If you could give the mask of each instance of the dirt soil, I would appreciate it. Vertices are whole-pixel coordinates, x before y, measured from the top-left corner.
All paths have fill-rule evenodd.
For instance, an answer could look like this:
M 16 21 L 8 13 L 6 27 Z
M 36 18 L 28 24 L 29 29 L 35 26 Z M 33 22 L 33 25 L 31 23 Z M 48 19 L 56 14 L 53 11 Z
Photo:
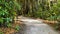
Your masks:
M 21 26 L 19 25 L 22 25 L 20 23 L 22 22 L 19 21 L 15 21 L 17 22 L 13 23 L 11 28 L 4 27 L 0 27 L 0 32 L 3 32 L 5 34 L 11 34 L 17 32 L 19 31 L 17 31 L 13 28 L 17 25 Z

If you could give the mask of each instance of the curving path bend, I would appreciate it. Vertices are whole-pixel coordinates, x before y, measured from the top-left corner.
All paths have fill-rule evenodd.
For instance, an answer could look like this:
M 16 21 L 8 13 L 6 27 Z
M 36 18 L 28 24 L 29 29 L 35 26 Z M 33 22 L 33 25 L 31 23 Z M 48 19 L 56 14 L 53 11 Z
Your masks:
M 52 27 L 47 24 L 43 23 L 42 21 L 29 18 L 23 17 L 21 16 L 19 19 L 24 22 L 22 23 L 25 24 L 25 28 L 22 29 L 24 29 L 23 34 L 60 34 L 52 28 Z

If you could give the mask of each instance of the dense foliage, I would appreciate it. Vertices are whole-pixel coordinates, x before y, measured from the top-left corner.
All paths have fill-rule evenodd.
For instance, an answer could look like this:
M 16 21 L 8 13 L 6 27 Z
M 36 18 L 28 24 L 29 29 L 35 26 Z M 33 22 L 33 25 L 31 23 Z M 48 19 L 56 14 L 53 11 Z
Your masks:
M 39 18 L 51 20 L 55 20 L 59 19 L 60 14 L 59 16 L 60 12 L 60 10 L 59 12 L 60 8 L 59 10 L 60 6 L 59 8 L 60 2 L 59 4 L 60 1 L 55 0 L 57 1 L 53 1 L 47 0 L 49 1 L 44 0 L 46 1 L 41 0 L 37 1 L 39 0 L 34 0 L 36 1 L 32 0 L 32 3 L 30 0 L 26 1 L 27 0 L 23 0 L 21 1 L 22 9 L 20 13 L 22 13 L 22 15 L 26 15 L 25 14 L 28 16 L 38 17 Z
M 23 11 L 22 12 L 25 15 L 26 14 L 27 16 L 33 16 L 33 17 L 37 17 L 42 19 L 47 19 L 47 20 L 59 20 L 60 19 L 60 6 L 59 5 L 60 5 L 60 1 L 59 0 L 58 1 L 56 0 L 56 1 L 51 1 L 49 0 L 47 1 L 45 0 L 45 1 L 42 0 L 42 1 L 40 0 L 40 1 L 37 0 L 37 1 L 34 1 L 32 0 L 32 2 L 29 0 L 29 2 L 27 0 L 26 3 L 23 4 L 24 1 L 22 1 L 22 4 L 25 5 L 25 6 L 22 6 Z M 40 2 L 38 3 L 38 2 Z M 26 6 L 27 6 L 27 7 Z
M 14 18 L 16 16 L 16 11 L 17 11 L 18 7 L 20 8 L 16 3 L 14 0 L 0 0 L 0 26 L 8 26 L 8 27 L 11 26 L 12 23 Z M 18 7 L 17 7 L 18 6 Z
M 49 8 L 47 8 L 44 6 L 46 8 L 42 9 L 42 7 L 40 6 L 40 9 L 37 11 L 36 16 L 42 18 L 42 19 L 48 19 L 48 20 L 57 20 L 60 15 L 60 11 L 59 11 L 60 10 L 59 8 L 60 8 L 58 5 L 60 5 L 60 4 L 54 3 L 53 6 L 51 6 L 49 7 L 49 5 L 46 6 L 49 7 Z M 49 8 L 50 8 L 50 9 Z M 45 10 L 44 10 L 45 9 Z

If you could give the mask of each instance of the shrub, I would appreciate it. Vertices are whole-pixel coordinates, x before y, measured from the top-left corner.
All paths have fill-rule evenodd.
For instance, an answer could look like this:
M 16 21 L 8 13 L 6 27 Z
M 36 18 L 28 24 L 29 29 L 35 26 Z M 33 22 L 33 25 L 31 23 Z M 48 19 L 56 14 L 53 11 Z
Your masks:
M 16 25 L 15 30 L 19 31 L 20 30 L 20 26 L 18 25 Z
M 10 25 L 13 21 L 14 18 L 16 14 L 16 10 L 15 12 L 14 7 L 15 6 L 13 1 L 12 0 L 8 1 L 9 0 L 5 1 L 7 0 L 0 0 L 0 26 L 9 26 L 7 25 L 11 26 Z
M 45 5 L 43 6 L 40 5 L 40 9 L 39 7 L 38 11 L 36 11 L 34 15 L 36 15 L 33 17 L 38 17 L 43 19 L 52 20 L 57 20 L 57 19 L 60 14 L 60 2 L 59 4 L 60 1 L 56 2 L 58 3 L 53 3 L 53 5 L 49 7 L 49 3 L 47 1 L 46 3 L 48 4 L 41 3 Z M 44 7 L 44 8 L 43 9 L 43 7 Z

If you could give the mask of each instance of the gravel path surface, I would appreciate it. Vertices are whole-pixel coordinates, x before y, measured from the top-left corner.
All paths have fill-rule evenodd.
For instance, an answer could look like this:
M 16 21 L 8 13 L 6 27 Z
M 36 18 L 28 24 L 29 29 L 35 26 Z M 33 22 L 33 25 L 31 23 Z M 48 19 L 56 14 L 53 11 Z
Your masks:
M 25 24 L 23 28 L 23 31 L 21 31 L 22 33 L 20 34 L 60 34 L 52 28 L 52 27 L 47 24 L 46 24 L 41 21 L 29 18 L 21 17 L 19 19 L 24 22 L 22 23 Z M 18 32 L 17 34 L 19 34 Z

